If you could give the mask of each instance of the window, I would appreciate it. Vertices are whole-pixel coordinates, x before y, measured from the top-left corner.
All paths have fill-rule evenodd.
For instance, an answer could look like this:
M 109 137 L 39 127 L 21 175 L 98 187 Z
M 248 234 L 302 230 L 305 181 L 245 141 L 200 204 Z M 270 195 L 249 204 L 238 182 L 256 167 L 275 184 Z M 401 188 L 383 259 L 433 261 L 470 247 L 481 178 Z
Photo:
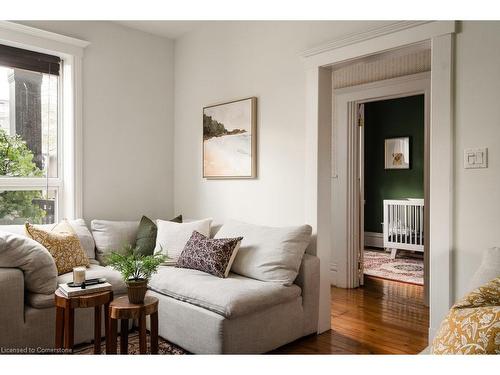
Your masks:
M 60 112 L 60 71 L 61 61 L 59 57 L 8 46 L 0 45 L 0 224 L 19 224 L 28 221 L 41 224 L 54 223 L 58 218 L 59 198 L 62 192 L 62 167 Z

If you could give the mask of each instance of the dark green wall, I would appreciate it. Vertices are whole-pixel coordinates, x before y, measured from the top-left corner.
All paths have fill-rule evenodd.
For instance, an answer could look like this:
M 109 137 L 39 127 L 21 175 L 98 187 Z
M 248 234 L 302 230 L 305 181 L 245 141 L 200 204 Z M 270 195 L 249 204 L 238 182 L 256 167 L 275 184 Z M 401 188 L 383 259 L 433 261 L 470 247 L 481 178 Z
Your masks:
M 364 185 L 365 191 L 365 231 L 372 232 L 382 232 L 383 212 L 383 199 L 424 198 L 424 95 L 415 96 L 374 102 L 365 104 L 365 181 Z M 410 169 L 402 170 L 384 170 L 384 142 L 385 138 L 403 137 L 410 136 Z

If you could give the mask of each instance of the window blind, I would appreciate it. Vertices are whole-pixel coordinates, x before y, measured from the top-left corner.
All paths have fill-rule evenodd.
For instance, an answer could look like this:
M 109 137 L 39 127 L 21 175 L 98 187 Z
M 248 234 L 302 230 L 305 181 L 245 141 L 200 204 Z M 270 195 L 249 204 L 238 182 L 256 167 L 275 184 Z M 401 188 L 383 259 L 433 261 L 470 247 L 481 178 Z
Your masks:
M 59 75 L 60 71 L 60 64 L 61 60 L 59 57 L 9 46 L 3 45 L 0 44 L 0 65 L 5 66 L 50 74 Z

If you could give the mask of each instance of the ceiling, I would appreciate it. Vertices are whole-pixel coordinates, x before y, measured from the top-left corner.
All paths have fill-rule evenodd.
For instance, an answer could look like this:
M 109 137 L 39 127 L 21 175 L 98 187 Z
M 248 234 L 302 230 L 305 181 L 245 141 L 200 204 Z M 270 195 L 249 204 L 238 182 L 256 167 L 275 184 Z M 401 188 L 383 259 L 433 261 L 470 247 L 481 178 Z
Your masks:
M 165 37 L 172 39 L 176 39 L 186 33 L 191 31 L 202 24 L 205 21 L 177 21 L 171 20 L 155 21 L 113 21 L 124 26 L 160 36 Z

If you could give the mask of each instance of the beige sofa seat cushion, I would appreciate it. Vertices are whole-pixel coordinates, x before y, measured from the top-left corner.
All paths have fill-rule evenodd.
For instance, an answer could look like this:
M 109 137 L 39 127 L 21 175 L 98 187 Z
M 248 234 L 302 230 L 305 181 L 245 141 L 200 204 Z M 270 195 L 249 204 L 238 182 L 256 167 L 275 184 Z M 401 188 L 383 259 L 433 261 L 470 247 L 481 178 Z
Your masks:
M 105 267 L 91 263 L 90 267 L 86 271 L 86 279 L 97 278 L 106 278 L 111 285 L 115 296 L 127 293 L 126 286 L 121 277 L 120 273 L 108 267 Z M 49 308 L 55 306 L 54 299 L 54 294 L 49 295 L 37 293 L 30 293 L 29 291 L 26 295 L 26 303 L 32 307 L 40 309 Z M 73 279 L 72 271 L 58 276 L 58 284 L 71 282 Z
M 275 283 L 261 281 L 230 273 L 228 278 L 223 279 L 200 271 L 166 266 L 162 266 L 152 278 L 149 284 L 150 289 L 167 296 L 182 301 L 207 309 L 230 319 L 260 311 L 286 302 L 295 299 L 301 295 L 301 290 L 297 285 L 285 286 Z
M 119 272 L 109 267 L 106 267 L 94 264 L 91 264 L 86 271 L 86 279 L 99 278 L 106 278 L 108 282 L 112 285 L 112 289 L 115 295 L 123 294 L 127 292 L 126 286 Z M 58 284 L 67 283 L 73 281 L 73 276 L 71 272 L 58 276 Z
M 111 285 L 115 296 L 127 293 L 126 286 L 119 272 L 114 270 L 109 267 L 105 267 L 95 264 L 91 264 L 86 271 L 86 279 L 97 278 L 106 278 Z M 27 292 L 26 297 L 26 303 L 32 307 L 40 309 L 54 307 L 54 294 L 44 294 Z M 73 280 L 72 271 L 58 276 L 58 284 L 67 283 Z
M 30 306 L 34 308 L 41 309 L 50 308 L 55 306 L 55 299 L 54 294 L 49 294 L 51 295 L 35 293 L 28 292 L 27 294 L 26 292 L 26 303 Z

